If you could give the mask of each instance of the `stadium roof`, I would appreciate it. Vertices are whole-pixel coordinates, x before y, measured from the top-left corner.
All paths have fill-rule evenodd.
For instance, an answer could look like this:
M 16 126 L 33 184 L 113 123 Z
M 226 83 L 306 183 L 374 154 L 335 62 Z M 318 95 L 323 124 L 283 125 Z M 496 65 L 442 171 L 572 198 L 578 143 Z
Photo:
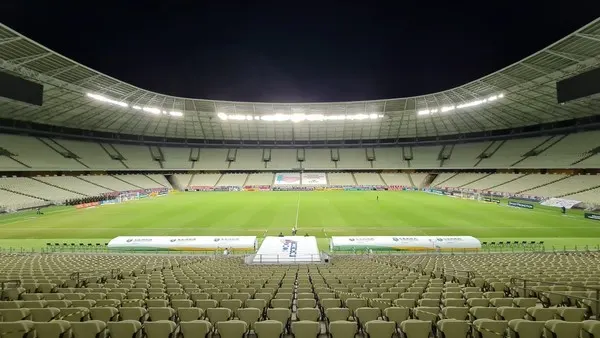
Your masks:
M 600 63 L 600 22 L 599 18 L 550 46 L 510 66 L 461 86 L 440 92 L 419 96 L 384 100 L 319 103 L 262 103 L 221 101 L 175 97 L 146 90 L 118 80 L 89 68 L 59 54 L 0 24 L 0 69 L 7 72 L 44 84 L 44 104 L 40 107 L 26 105 L 10 100 L 0 99 L 0 118 L 35 122 L 50 125 L 123 134 L 192 139 L 219 140 L 307 141 L 314 140 L 362 140 L 427 137 L 469 133 L 521 127 L 585 117 L 600 114 L 600 99 L 598 95 L 560 105 L 556 101 L 556 81 L 598 67 Z M 311 117 L 319 121 L 264 121 L 274 114 L 287 114 L 288 118 L 293 114 L 301 119 L 307 118 L 304 114 L 318 114 Z

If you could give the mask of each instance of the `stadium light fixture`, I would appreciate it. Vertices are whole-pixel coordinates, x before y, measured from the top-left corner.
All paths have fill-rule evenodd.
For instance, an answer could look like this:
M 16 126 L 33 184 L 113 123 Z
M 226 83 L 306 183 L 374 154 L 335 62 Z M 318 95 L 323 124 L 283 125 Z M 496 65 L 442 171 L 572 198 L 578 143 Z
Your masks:
M 89 93 L 86 95 L 91 98 L 99 101 L 108 103 L 116 105 L 123 107 L 129 107 L 127 103 L 121 101 L 117 101 L 106 97 L 101 95 Z
M 483 104 L 492 102 L 504 97 L 503 93 L 495 95 L 483 99 L 471 101 L 461 104 L 454 106 L 455 105 L 448 106 L 444 106 L 438 109 L 437 108 L 433 109 L 426 109 L 417 111 L 417 116 L 421 116 L 434 114 L 439 112 L 444 113 L 456 110 L 457 109 L 461 109 L 478 106 Z
M 132 108 L 135 110 L 143 111 L 154 115 L 158 115 L 162 114 L 174 117 L 182 117 L 184 113 L 176 111 L 167 111 L 161 110 L 157 108 L 151 107 L 143 107 L 138 105 L 134 105 L 130 107 L 127 103 L 111 99 L 102 95 L 95 94 L 91 93 L 87 93 L 86 96 L 95 100 L 111 104 L 120 106 L 126 108 Z
M 161 112 L 158 108 L 144 107 L 143 106 L 142 110 L 149 113 L 156 115 L 159 115 Z
M 278 114 L 256 115 L 242 115 L 234 114 L 230 115 L 221 112 L 216 115 L 221 120 L 225 121 L 229 120 L 240 121 L 255 121 L 278 122 L 284 122 L 289 121 L 295 123 L 307 121 L 309 122 L 328 121 L 359 120 L 376 120 L 384 117 L 384 115 L 375 113 L 365 114 L 341 115 L 308 114 L 300 113 L 286 114 L 276 113 Z

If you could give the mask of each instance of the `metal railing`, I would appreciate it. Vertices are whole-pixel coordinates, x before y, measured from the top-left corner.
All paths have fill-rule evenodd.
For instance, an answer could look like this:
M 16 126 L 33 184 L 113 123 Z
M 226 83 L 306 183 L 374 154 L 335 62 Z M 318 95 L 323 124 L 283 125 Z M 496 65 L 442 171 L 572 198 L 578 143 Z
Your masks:
M 207 250 L 198 251 L 194 250 L 185 251 L 183 250 L 172 250 L 150 249 L 143 250 L 110 249 L 104 246 L 52 246 L 28 247 L 18 247 L 12 246 L 4 247 L 0 247 L 0 254 L 30 254 L 79 253 L 93 254 L 97 253 L 120 254 L 154 254 L 177 255 L 195 255 L 199 256 L 216 255 L 223 255 L 223 249 Z M 253 250 L 235 250 L 228 253 L 231 255 L 244 255 L 256 252 Z
M 522 289 L 525 297 L 526 297 L 530 294 L 528 290 L 537 294 L 540 299 L 539 294 L 555 295 L 564 297 L 591 301 L 591 303 L 595 308 L 595 314 L 600 316 L 600 287 L 592 287 L 579 284 L 569 284 L 553 282 L 514 277 L 510 279 L 510 284 L 509 288 L 513 289 L 515 288 Z M 535 286 L 553 286 L 574 287 L 579 289 L 583 289 L 587 291 L 590 291 L 596 296 L 593 298 L 564 293 L 566 291 L 535 290 Z M 522 281 L 522 285 L 518 284 Z
M 550 253 L 573 252 L 596 252 L 600 253 L 600 244 L 596 245 L 552 246 L 536 245 L 538 246 L 509 246 L 487 245 L 477 250 L 455 249 L 441 251 L 434 249 L 430 249 L 415 251 L 379 250 L 375 251 L 361 250 L 343 250 L 327 251 L 332 255 L 361 255 L 382 256 L 391 255 L 395 256 L 412 255 L 476 255 L 506 253 Z M 71 243 L 64 243 L 60 245 L 51 245 L 35 247 L 8 246 L 0 247 L 0 254 L 28 254 L 77 253 L 83 253 L 144 254 L 184 255 L 197 256 L 203 256 L 212 255 L 216 256 L 223 255 L 223 250 L 193 251 L 171 251 L 156 249 L 141 250 L 109 249 L 105 246 L 88 243 L 84 245 L 78 245 L 72 246 Z M 229 255 L 243 255 L 254 254 L 256 250 L 236 250 L 229 252 Z
M 323 258 L 321 254 L 303 254 L 291 256 L 291 258 L 289 254 L 251 254 L 245 256 L 244 261 L 248 264 L 278 264 L 311 263 L 318 263 L 323 262 Z

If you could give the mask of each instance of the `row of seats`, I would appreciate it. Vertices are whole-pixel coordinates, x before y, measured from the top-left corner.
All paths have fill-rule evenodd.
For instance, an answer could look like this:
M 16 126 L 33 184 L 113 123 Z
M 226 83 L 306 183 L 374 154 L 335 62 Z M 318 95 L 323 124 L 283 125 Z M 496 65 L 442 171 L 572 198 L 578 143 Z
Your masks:
M 0 206 L 12 210 L 16 210 L 52 204 L 61 204 L 67 200 L 80 199 L 90 196 L 96 196 L 117 191 L 127 191 L 147 189 L 173 188 L 164 175 L 143 175 L 93 175 L 71 176 L 47 176 L 25 177 L 0 177 Z
M 563 197 L 569 199 L 579 200 L 586 203 L 596 204 L 600 204 L 600 195 L 596 194 L 600 188 L 600 175 L 575 175 L 571 176 L 563 174 L 498 174 L 476 173 L 442 173 L 437 176 L 430 186 L 441 188 L 455 188 L 481 190 L 486 190 L 505 193 L 515 194 L 517 193 L 545 197 Z
M 247 266 L 239 257 L 198 258 L 133 255 L 129 256 L 109 255 L 56 256 L 26 255 L 0 256 L 0 278 L 20 280 L 21 285 L 10 285 L 2 297 L 13 299 L 0 303 L 10 315 L 36 312 L 70 321 L 106 322 L 103 333 L 110 333 L 112 322 L 137 321 L 140 328 L 151 327 L 160 322 L 166 335 L 178 334 L 186 323 L 202 321 L 207 329 L 227 336 L 230 329 L 240 335 L 256 330 L 256 325 L 282 328 L 281 333 L 301 334 L 293 329 L 300 327 L 314 337 L 322 332 L 349 337 L 358 332 L 386 338 L 401 331 L 406 337 L 427 337 L 430 333 L 463 336 L 469 332 L 478 337 L 502 337 L 506 333 L 543 331 L 561 337 L 593 331 L 596 321 L 583 321 L 598 315 L 590 308 L 595 304 L 576 301 L 571 304 L 566 292 L 584 292 L 586 285 L 600 284 L 599 257 L 593 254 L 560 255 L 531 253 L 452 256 L 448 255 L 387 256 L 383 257 L 333 256 L 332 264 L 301 266 Z M 71 274 L 64 280 L 66 271 L 75 271 L 96 260 L 100 270 L 87 276 Z M 547 298 L 560 291 L 560 286 L 544 286 L 546 282 L 566 282 L 564 296 L 557 304 Z M 514 275 L 538 279 L 525 287 L 511 279 Z
M 147 338 L 168 338 L 181 335 L 185 337 L 206 337 L 216 332 L 221 338 L 244 338 L 252 331 L 258 338 L 278 338 L 283 336 L 287 331 L 297 338 L 316 338 L 322 333 L 319 323 L 311 321 L 294 321 L 287 330 L 284 324 L 276 320 L 267 320 L 255 323 L 251 326 L 244 320 L 231 320 L 214 323 L 202 320 L 182 321 L 178 323 L 168 320 L 160 320 L 144 323 L 134 320 L 125 320 L 118 322 L 106 322 L 98 320 L 83 322 L 72 322 L 61 320 L 56 320 L 49 322 L 36 322 L 23 320 L 9 323 L 0 323 L 0 334 L 10 338 L 34 337 L 47 338 L 58 338 L 72 335 L 76 338 L 94 338 L 103 337 L 126 338 L 141 338 L 143 333 Z M 598 321 L 587 321 L 580 323 L 573 323 L 551 320 L 544 323 L 517 319 L 509 321 L 477 320 L 471 325 L 467 322 L 458 320 L 445 319 L 439 321 L 434 327 L 441 337 L 478 337 L 482 338 L 503 337 L 507 329 L 510 337 L 540 338 L 545 337 L 568 338 L 581 337 L 585 338 L 598 336 L 600 329 Z M 401 332 L 406 338 L 428 338 L 432 332 L 431 322 L 418 320 L 405 320 L 400 323 L 378 319 L 373 319 L 360 326 L 358 322 L 340 320 L 332 322 L 327 326 L 329 335 L 334 338 L 353 338 L 361 332 L 372 338 L 390 338 Z
M 362 173 L 332 172 L 326 174 L 328 185 L 343 186 L 353 186 L 357 185 L 368 186 L 394 186 L 423 187 L 426 177 L 429 175 L 425 173 Z M 245 174 L 237 173 L 215 174 L 175 174 L 173 176 L 178 185 L 184 189 L 193 189 L 193 187 L 236 186 L 270 186 L 274 184 L 275 173 L 270 172 L 268 173 L 257 173 Z
M 503 141 L 490 141 L 434 146 L 412 146 L 385 148 L 275 149 L 209 149 L 194 147 L 183 148 L 114 144 L 0 134 L 0 147 L 8 152 L 10 157 L 0 156 L 0 168 L 10 170 L 30 168 L 39 169 L 99 169 L 183 169 L 216 170 L 232 169 L 237 170 L 291 170 L 296 168 L 313 169 L 384 169 L 479 168 L 490 169 L 514 167 L 519 168 L 595 168 L 600 166 L 600 155 L 592 152 L 600 145 L 600 131 L 592 131 L 565 135 L 536 137 Z

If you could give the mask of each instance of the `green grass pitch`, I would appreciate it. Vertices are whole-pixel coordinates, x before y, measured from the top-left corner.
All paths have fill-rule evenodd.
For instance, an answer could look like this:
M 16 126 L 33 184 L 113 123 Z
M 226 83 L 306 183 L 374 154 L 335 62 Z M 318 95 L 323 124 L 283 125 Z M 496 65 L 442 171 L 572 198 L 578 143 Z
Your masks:
M 338 235 L 471 235 L 483 241 L 518 240 L 545 240 L 547 248 L 597 246 L 600 242 L 600 222 L 584 219 L 581 211 L 569 211 L 567 216 L 561 215 L 559 209 L 536 206 L 534 210 L 511 208 L 504 202 L 500 205 L 457 199 L 420 192 L 357 192 L 330 191 L 326 192 L 206 192 L 174 193 L 168 196 L 80 210 L 70 207 L 57 207 L 46 209 L 44 215 L 37 217 L 33 211 L 0 216 L 0 248 L 41 248 L 48 242 L 103 242 L 120 235 L 217 235 L 255 235 L 260 237 L 282 233 L 289 235 L 297 219 L 300 236 L 307 233 L 318 237 L 321 249 L 327 249 L 327 237 Z

